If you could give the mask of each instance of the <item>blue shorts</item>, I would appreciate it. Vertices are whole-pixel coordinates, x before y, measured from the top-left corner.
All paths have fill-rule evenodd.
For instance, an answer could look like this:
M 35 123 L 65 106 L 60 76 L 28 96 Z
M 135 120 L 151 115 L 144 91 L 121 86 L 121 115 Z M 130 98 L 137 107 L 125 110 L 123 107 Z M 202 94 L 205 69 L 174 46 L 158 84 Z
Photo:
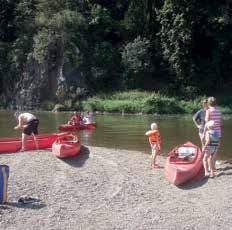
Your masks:
M 216 154 L 218 150 L 218 146 L 206 146 L 205 152 L 208 154 L 212 155 Z

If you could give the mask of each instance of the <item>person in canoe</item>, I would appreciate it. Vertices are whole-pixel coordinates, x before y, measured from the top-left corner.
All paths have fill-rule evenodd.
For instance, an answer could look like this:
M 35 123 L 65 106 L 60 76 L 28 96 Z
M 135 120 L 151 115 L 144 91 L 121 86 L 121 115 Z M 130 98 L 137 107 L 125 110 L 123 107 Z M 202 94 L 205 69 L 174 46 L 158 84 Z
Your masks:
M 77 111 L 74 111 L 72 116 L 70 120 L 69 119 L 68 124 L 75 126 L 77 126 L 81 124 L 83 119 L 82 118 L 78 113 Z
M 84 124 L 89 124 L 93 122 L 93 120 L 92 116 L 89 111 L 87 111 L 83 119 Z
M 207 109 L 205 118 L 205 122 L 212 121 L 210 120 L 214 121 L 214 124 L 212 130 L 209 132 L 213 133 L 218 136 L 219 140 L 219 144 L 220 143 L 221 135 L 221 124 L 222 126 L 221 112 L 217 109 L 216 108 L 216 98 L 214 97 L 209 97 L 207 101 L 208 101 L 208 109 Z M 216 166 L 215 166 L 217 154 L 217 151 L 214 155 L 213 153 L 213 170 L 216 171 Z M 206 128 L 204 131 L 203 138 L 205 137 L 206 133 Z
M 207 99 L 206 99 L 202 101 L 202 108 L 200 110 L 196 112 L 192 118 L 195 125 L 198 129 L 199 131 L 199 135 L 201 142 L 203 148 L 203 141 L 204 143 L 203 136 L 203 135 L 205 123 L 206 110 L 208 109 Z
M 152 159 L 151 166 L 153 168 L 159 168 L 159 166 L 156 162 L 156 159 L 159 153 L 160 153 L 161 147 L 161 136 L 156 123 L 152 123 L 151 126 L 151 130 L 148 131 L 144 134 L 149 137 L 149 141 L 151 148 L 152 153 L 151 157 Z
M 15 112 L 14 116 L 18 121 L 18 125 L 14 127 L 15 130 L 19 130 L 22 129 L 22 146 L 21 151 L 25 151 L 26 137 L 27 135 L 31 135 L 32 134 L 34 138 L 36 149 L 38 149 L 38 142 L 36 136 L 37 134 L 38 136 L 38 131 L 39 119 L 35 116 L 32 114 L 27 112 L 23 113 Z
M 215 132 L 214 128 L 215 124 L 215 121 L 211 120 L 206 123 L 206 124 L 205 142 L 202 150 L 204 154 L 203 161 L 204 168 L 205 172 L 205 176 L 215 177 L 214 170 L 214 155 L 216 155 L 218 149 L 219 143 L 219 135 Z

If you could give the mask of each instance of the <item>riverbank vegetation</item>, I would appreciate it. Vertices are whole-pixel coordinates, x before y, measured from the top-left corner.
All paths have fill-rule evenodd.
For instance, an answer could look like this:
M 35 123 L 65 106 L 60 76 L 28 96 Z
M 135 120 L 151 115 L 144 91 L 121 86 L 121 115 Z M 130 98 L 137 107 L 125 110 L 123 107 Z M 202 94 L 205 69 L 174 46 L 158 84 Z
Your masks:
M 167 0 L 129 0 L 90 0 L 86 1 L 60 0 L 1 0 L 0 15 L 0 100 L 5 107 L 28 108 L 36 108 L 50 103 L 63 104 L 67 107 L 75 101 L 85 100 L 84 104 L 76 103 L 76 107 L 113 112 L 117 111 L 150 113 L 157 112 L 183 113 L 193 111 L 202 95 L 220 95 L 232 90 L 231 80 L 232 72 L 232 17 L 231 11 L 232 5 L 231 1 Z M 127 97 L 121 100 L 120 96 L 127 93 L 113 93 L 118 91 L 139 90 L 154 92 L 145 94 L 138 99 L 130 98 L 133 93 L 129 93 Z
M 192 100 L 175 96 L 177 97 L 170 97 L 157 93 L 145 91 L 128 91 L 126 92 L 117 92 L 113 94 L 101 94 L 85 99 L 72 102 L 68 100 L 63 103 L 65 104 L 55 104 L 51 102 L 44 103 L 41 107 L 45 110 L 51 110 L 55 108 L 59 111 L 68 111 L 72 110 L 85 111 L 89 111 L 113 113 L 117 113 L 148 114 L 191 114 L 195 112 L 201 108 L 201 101 L 207 97 L 205 96 L 199 96 Z M 219 97 L 218 102 L 220 110 L 225 114 L 232 114 L 232 97 L 227 96 L 225 97 Z

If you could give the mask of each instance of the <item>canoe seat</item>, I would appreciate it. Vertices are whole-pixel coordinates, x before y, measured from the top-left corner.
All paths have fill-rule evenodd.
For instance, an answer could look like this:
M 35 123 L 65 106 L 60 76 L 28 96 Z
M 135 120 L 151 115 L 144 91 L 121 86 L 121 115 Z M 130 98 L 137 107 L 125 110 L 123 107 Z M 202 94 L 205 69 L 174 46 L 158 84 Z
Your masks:
M 180 147 L 179 149 L 178 147 L 177 154 L 178 152 L 178 157 L 183 158 L 187 156 L 194 155 L 195 155 L 196 151 L 196 148 L 192 147 Z

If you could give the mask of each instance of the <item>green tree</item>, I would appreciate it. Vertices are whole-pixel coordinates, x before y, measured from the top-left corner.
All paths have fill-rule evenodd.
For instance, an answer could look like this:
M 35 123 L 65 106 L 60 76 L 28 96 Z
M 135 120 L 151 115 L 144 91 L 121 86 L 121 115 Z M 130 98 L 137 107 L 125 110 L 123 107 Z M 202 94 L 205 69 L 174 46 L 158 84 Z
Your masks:
M 191 12 L 192 8 L 192 1 L 165 0 L 164 4 L 159 13 L 158 19 L 161 25 L 161 28 L 159 34 L 160 42 L 162 49 L 163 56 L 167 61 L 173 71 L 173 82 L 180 84 L 186 85 L 191 84 L 191 80 L 193 77 L 193 70 L 192 65 L 193 63 L 191 50 L 193 46 L 192 41 L 192 16 Z
M 122 53 L 122 62 L 124 65 L 125 70 L 124 73 L 124 84 L 126 88 L 133 89 L 140 88 L 144 88 L 144 83 L 146 80 L 145 78 L 149 76 L 151 71 L 151 66 L 150 41 L 146 39 L 139 36 L 134 41 L 127 44 L 124 49 Z
M 18 1 L 8 0 L 0 0 L 0 94 L 5 93 L 7 92 L 8 88 L 13 88 L 11 87 L 15 84 L 11 75 L 12 68 L 11 63 L 12 65 L 11 59 L 9 55 L 12 49 L 12 43 L 15 41 L 16 37 L 16 28 L 14 18 L 15 20 L 15 8 Z

